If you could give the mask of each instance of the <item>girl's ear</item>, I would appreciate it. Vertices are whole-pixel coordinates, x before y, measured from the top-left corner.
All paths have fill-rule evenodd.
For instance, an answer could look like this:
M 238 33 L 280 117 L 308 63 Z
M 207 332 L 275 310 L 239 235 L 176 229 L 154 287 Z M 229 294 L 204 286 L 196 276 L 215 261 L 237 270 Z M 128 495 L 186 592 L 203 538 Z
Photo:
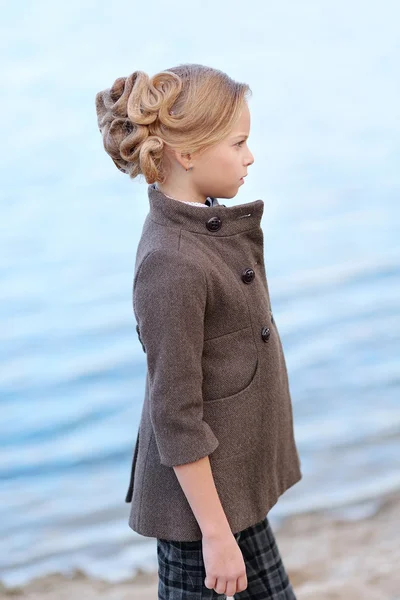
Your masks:
M 185 170 L 189 169 L 190 166 L 192 166 L 191 161 L 191 155 L 187 153 L 182 153 L 181 149 L 172 149 L 171 151 L 173 155 L 173 157 Z

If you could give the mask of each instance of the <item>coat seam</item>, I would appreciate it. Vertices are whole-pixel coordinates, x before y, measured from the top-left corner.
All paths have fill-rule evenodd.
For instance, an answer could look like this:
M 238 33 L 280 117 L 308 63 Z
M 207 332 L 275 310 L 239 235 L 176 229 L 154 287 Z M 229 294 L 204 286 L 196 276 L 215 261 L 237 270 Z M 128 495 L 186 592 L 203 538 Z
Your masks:
M 140 273 L 146 260 L 159 249 L 156 248 L 145 255 L 145 256 L 141 262 L 137 271 L 134 278 L 133 285 L 133 292 L 134 292 L 135 287 Z M 135 305 L 135 294 L 133 293 L 133 309 L 134 307 L 135 316 L 136 318 Z
M 142 526 L 141 525 L 142 510 L 141 509 L 142 505 L 142 501 L 144 490 L 144 485 L 141 486 L 141 491 L 139 504 L 138 519 L 138 527 Z M 144 474 L 146 471 L 147 464 L 149 452 L 150 445 L 153 438 L 153 430 L 152 428 L 146 452 L 146 456 L 145 463 L 143 469 Z
M 198 267 L 199 267 L 200 271 L 201 271 L 206 288 L 206 295 L 208 299 L 208 282 L 206 274 L 204 269 L 202 265 L 197 260 L 193 260 L 192 263 Z M 179 231 L 178 248 L 178 252 L 182 253 L 181 250 L 182 230 L 180 227 Z

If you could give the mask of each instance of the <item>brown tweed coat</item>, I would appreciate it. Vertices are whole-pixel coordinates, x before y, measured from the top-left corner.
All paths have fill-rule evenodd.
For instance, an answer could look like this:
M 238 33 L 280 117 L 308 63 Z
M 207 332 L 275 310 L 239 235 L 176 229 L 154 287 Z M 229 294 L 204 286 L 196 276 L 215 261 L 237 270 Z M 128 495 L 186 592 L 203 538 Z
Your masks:
M 292 410 L 287 371 L 280 337 L 272 312 L 264 262 L 263 233 L 260 223 L 265 208 L 262 200 L 226 207 L 214 199 L 211 207 L 192 206 L 170 198 L 150 184 L 148 188 L 149 206 L 137 250 L 133 289 L 133 305 L 139 339 L 146 354 L 147 368 L 143 407 L 133 455 L 130 484 L 125 501 L 132 502 L 128 525 L 141 535 L 179 541 L 193 541 L 202 539 L 202 533 L 172 467 L 197 460 L 208 454 L 217 490 L 233 534 L 262 520 L 281 495 L 302 478 L 294 436 Z

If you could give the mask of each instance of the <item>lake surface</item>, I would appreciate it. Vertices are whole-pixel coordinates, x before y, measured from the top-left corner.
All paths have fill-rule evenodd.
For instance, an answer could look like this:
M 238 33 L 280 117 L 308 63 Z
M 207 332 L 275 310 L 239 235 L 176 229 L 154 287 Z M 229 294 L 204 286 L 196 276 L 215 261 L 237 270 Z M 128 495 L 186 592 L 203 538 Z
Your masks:
M 256 159 L 243 186 L 227 206 L 262 199 L 266 268 L 274 314 L 285 350 L 293 403 L 296 436 L 304 478 L 281 498 L 269 515 L 275 524 L 288 515 L 316 508 L 332 508 L 353 519 L 375 511 L 384 492 L 400 489 L 400 238 L 399 233 L 400 147 L 398 2 L 366 3 L 350 1 L 267 4 L 203 3 L 200 11 L 179 3 L 174 10 L 157 1 L 151 15 L 132 9 L 130 18 L 94 2 L 57 5 L 46 0 L 24 7 L 9 5 L 0 26 L 3 51 L 3 125 L 0 260 L 1 287 L 0 300 L 0 482 L 0 577 L 6 585 L 18 584 L 38 575 L 77 568 L 115 581 L 130 576 L 137 567 L 156 569 L 156 540 L 136 535 L 127 524 L 130 505 L 124 502 L 144 392 L 146 360 L 136 334 L 130 297 L 136 250 L 148 204 L 146 183 L 133 182 L 119 172 L 104 151 L 95 116 L 94 94 L 138 68 L 152 74 L 181 62 L 198 62 L 219 68 L 252 87 L 250 147 Z

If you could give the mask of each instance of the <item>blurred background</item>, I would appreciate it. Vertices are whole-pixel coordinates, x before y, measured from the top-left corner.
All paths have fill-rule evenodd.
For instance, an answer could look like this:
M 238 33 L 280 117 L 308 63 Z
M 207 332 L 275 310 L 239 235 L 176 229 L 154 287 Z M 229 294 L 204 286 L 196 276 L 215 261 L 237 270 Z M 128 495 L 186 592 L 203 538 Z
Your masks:
M 95 94 L 138 69 L 152 74 L 180 63 L 196 62 L 222 69 L 233 78 L 250 84 L 251 131 L 248 143 L 256 161 L 231 205 L 262 199 L 266 268 L 274 313 L 286 355 L 292 395 L 296 436 L 304 478 L 281 498 L 269 515 L 276 527 L 284 518 L 312 510 L 328 509 L 352 521 L 374 515 L 386 494 L 400 491 L 400 238 L 399 231 L 400 153 L 399 2 L 350 0 L 287 2 L 189 2 L 114 5 L 93 1 L 60 3 L 40 0 L 30 3 L 4 5 L 0 24 L 3 145 L 1 149 L 0 344 L 0 578 L 4 585 L 22 585 L 34 577 L 79 568 L 87 575 L 119 582 L 139 569 L 157 569 L 156 540 L 136 535 L 128 526 L 129 505 L 124 502 L 144 392 L 146 358 L 136 334 L 131 297 L 136 248 L 148 208 L 147 185 L 119 172 L 103 148 L 96 121 Z

